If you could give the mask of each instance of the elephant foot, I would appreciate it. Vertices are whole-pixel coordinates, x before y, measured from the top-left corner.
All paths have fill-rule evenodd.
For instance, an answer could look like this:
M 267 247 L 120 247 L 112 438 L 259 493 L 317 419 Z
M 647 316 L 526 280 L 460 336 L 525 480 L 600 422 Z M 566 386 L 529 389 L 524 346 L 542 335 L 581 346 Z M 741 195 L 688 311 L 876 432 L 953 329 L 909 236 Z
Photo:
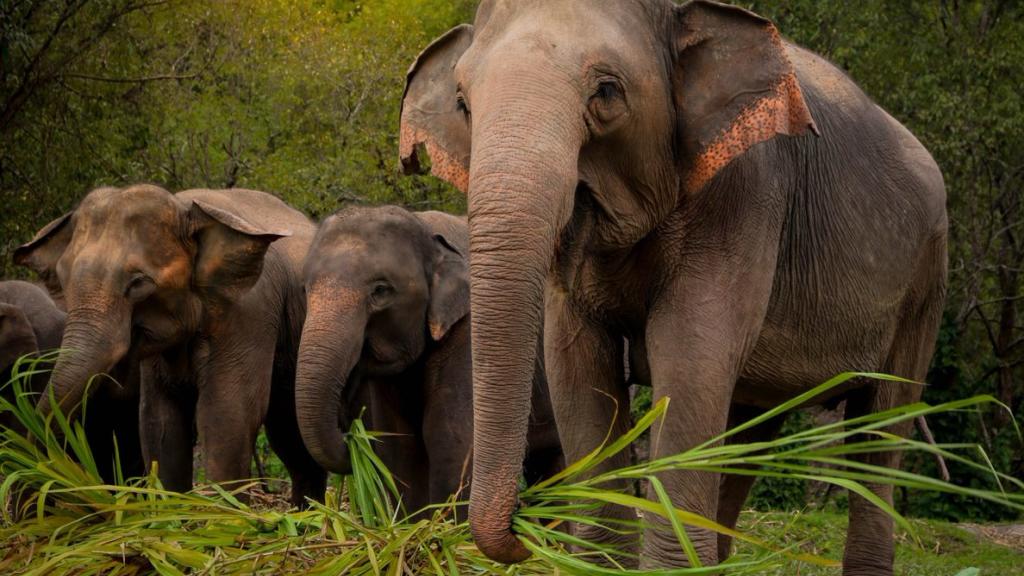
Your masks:
M 869 565 L 862 564 L 852 565 L 848 562 L 844 562 L 843 576 L 894 576 L 894 571 L 891 564 L 886 565 L 882 563 L 877 563 Z
M 300 509 L 306 509 L 310 508 L 310 501 L 314 501 L 323 503 L 325 497 L 327 474 L 321 474 L 304 477 L 297 477 L 293 474 L 290 500 L 291 505 Z
M 843 576 L 894 576 L 892 556 L 887 554 L 881 555 L 869 553 L 862 555 L 851 554 L 848 552 L 844 558 L 843 565 Z

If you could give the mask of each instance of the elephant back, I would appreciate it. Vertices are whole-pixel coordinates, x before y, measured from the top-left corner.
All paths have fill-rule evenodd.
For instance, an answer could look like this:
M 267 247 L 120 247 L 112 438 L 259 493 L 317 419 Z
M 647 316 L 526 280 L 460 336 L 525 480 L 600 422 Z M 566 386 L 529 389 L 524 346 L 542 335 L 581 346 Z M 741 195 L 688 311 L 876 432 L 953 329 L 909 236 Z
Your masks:
M 220 190 L 200 189 L 187 190 L 176 194 L 177 198 L 186 201 L 198 200 L 235 215 L 260 228 L 273 229 L 286 229 L 291 235 L 272 244 L 268 253 L 278 253 L 284 258 L 297 275 L 300 270 L 316 231 L 316 225 L 302 213 L 275 196 L 261 191 L 236 188 Z
M 469 250 L 469 237 L 467 220 L 465 216 L 458 216 L 438 211 L 423 211 L 415 214 L 433 234 L 440 234 L 455 248 L 464 256 L 468 258 Z
M 0 303 L 5 303 L 16 307 L 21 310 L 29 322 L 35 335 L 40 350 L 49 350 L 59 348 L 63 332 L 66 314 L 58 308 L 46 290 L 32 283 L 21 281 L 2 281 L 0 285 Z

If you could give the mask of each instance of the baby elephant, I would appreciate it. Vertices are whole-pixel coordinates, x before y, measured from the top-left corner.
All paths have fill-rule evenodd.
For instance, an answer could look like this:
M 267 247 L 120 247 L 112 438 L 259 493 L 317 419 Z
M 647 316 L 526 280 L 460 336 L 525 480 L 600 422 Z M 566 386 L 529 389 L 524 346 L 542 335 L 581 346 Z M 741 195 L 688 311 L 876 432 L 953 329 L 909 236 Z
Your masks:
M 386 433 L 376 451 L 397 479 L 406 509 L 413 512 L 428 504 L 443 502 L 467 482 L 472 447 L 473 421 L 468 278 L 468 233 L 465 219 L 437 212 L 412 213 L 396 207 L 350 208 L 326 219 L 315 238 L 304 268 L 307 314 L 301 341 L 296 386 L 296 404 L 302 438 L 315 459 L 327 469 L 344 474 L 351 469 L 344 437 L 350 417 L 366 402 L 369 416 L 368 428 Z M 533 408 L 526 461 L 527 481 L 535 481 L 558 470 L 563 462 L 541 367 L 537 369 L 534 385 Z
M 16 281 L 0 281 L 0 386 L 4 386 L 3 395 L 10 401 L 14 401 L 14 391 L 9 383 L 15 362 L 21 357 L 60 349 L 67 315 L 55 303 L 44 289 L 28 282 Z M 128 476 L 139 476 L 143 471 L 138 435 L 138 388 L 135 374 L 120 365 L 110 372 L 113 378 L 99 381 L 94 392 L 96 403 L 90 403 L 90 416 L 84 425 L 94 458 L 104 479 L 110 483 L 116 477 L 113 466 L 115 450 L 113 438 L 117 437 L 117 449 L 122 473 Z M 34 375 L 22 391 L 42 394 L 51 375 L 47 370 Z M 24 427 L 8 412 L 0 415 L 0 425 L 24 432 Z M 52 366 L 38 366 L 42 371 Z

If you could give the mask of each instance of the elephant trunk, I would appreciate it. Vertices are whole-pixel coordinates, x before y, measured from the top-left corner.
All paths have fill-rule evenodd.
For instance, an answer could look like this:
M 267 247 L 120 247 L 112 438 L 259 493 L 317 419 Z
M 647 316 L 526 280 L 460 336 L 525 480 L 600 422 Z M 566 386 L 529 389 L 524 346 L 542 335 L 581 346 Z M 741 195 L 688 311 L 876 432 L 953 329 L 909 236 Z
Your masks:
M 571 216 L 578 178 L 578 158 L 585 132 L 581 110 L 557 103 L 575 103 L 578 98 L 570 85 L 556 81 L 522 82 L 490 93 L 502 93 L 502 99 L 473 109 L 474 126 L 469 201 L 474 423 L 474 453 L 469 518 L 476 545 L 489 557 L 505 563 L 522 561 L 530 555 L 510 530 L 517 501 L 517 484 L 522 472 L 535 363 L 542 322 L 545 281 L 553 261 L 557 239 Z
M 126 305 L 120 307 L 111 305 L 101 309 L 75 308 L 69 312 L 61 347 L 61 352 L 54 367 L 49 385 L 36 406 L 43 416 L 49 415 L 52 406 L 50 398 L 51 392 L 58 406 L 65 414 L 77 407 L 83 399 L 94 375 L 108 373 L 127 353 L 130 347 L 130 314 Z
M 317 292 L 310 292 L 308 312 L 301 339 L 295 388 L 297 417 L 302 438 L 309 452 L 320 465 L 331 471 L 342 474 L 351 473 L 351 465 L 342 427 L 342 416 L 345 409 L 345 386 L 361 354 L 366 320 L 360 312 L 361 306 L 348 303 L 340 307 L 332 300 L 318 298 Z

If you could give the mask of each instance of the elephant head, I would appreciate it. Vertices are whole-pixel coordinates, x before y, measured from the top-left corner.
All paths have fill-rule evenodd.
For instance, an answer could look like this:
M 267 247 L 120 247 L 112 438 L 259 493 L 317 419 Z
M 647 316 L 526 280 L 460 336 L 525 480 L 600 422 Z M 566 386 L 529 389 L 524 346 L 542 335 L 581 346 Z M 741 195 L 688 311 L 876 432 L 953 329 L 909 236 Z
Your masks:
M 430 342 L 443 340 L 451 328 L 468 313 L 468 265 L 464 255 L 469 243 L 464 221 L 438 213 L 411 213 L 396 207 L 352 208 L 327 218 L 322 224 L 308 254 L 304 272 L 307 312 L 300 346 L 296 387 L 296 409 L 304 443 L 321 466 L 341 474 L 351 471 L 343 431 L 355 373 L 370 377 L 400 374 L 419 362 Z
M 90 192 L 76 209 L 44 227 L 32 241 L 15 250 L 15 262 L 37 272 L 55 299 L 65 299 L 68 312 L 62 347 L 48 387 L 63 410 L 75 407 L 81 400 L 93 375 L 109 372 L 122 358 L 153 355 L 180 343 L 199 329 L 205 315 L 223 312 L 260 278 L 264 256 L 271 242 L 290 233 L 262 230 L 222 209 L 196 201 L 187 203 L 157 186 L 139 185 L 122 189 L 102 188 Z M 47 396 L 37 405 L 45 415 L 51 407 Z
M 743 9 L 702 0 L 676 5 L 668 0 L 482 0 L 473 26 L 458 26 L 427 47 L 409 71 L 402 109 L 400 151 L 407 172 L 421 169 L 421 150 L 430 153 L 433 172 L 468 193 L 471 251 L 472 337 L 474 393 L 474 466 L 469 518 L 477 544 L 491 558 L 512 563 L 529 555 L 510 530 L 525 443 L 532 376 L 546 280 L 558 256 L 569 254 L 576 235 L 574 213 L 587 206 L 590 249 L 611 250 L 635 245 L 654 230 L 678 205 L 697 200 L 711 180 L 741 153 L 779 134 L 796 135 L 815 129 L 784 43 L 773 24 Z

